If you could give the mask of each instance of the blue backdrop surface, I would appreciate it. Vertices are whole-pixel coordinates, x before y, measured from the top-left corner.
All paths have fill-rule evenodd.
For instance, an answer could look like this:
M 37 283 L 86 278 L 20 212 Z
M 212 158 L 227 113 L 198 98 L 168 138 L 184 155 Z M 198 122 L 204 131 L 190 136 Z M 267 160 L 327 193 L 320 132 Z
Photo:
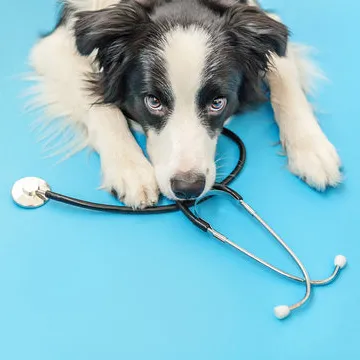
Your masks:
M 56 166 L 56 159 L 43 158 L 42 149 L 30 127 L 36 116 L 23 110 L 25 101 L 20 95 L 28 86 L 18 76 L 28 71 L 26 61 L 29 50 L 39 34 L 50 29 L 54 22 L 55 1 L 40 0 L 32 1 L 20 0 L 3 4 L 0 26 L 0 159 L 0 360 L 174 359 L 235 359 L 274 359 L 281 360 L 359 358 L 360 310 L 360 244 L 359 229 L 360 172 L 358 151 L 360 128 L 360 117 L 358 93 L 359 20 L 360 2 L 349 0 L 346 5 L 325 0 L 268 0 L 262 2 L 266 7 L 277 10 L 292 31 L 294 40 L 309 44 L 318 49 L 317 60 L 330 80 L 316 98 L 319 120 L 326 133 L 339 150 L 345 169 L 345 183 L 336 189 L 320 195 L 287 172 L 285 158 L 278 155 L 278 134 L 270 107 L 266 104 L 259 111 L 239 117 L 230 127 L 243 138 L 248 150 L 248 163 L 234 186 L 284 237 L 304 262 L 314 278 L 326 277 L 331 270 L 333 257 L 340 252 L 348 256 L 349 265 L 337 282 L 326 288 L 316 289 L 309 305 L 282 323 L 273 317 L 272 307 L 277 304 L 294 302 L 303 295 L 304 287 L 277 277 L 198 231 L 180 214 L 145 216 L 125 216 L 94 213 L 52 203 L 35 211 L 22 210 L 13 204 L 9 194 L 13 182 L 23 176 L 41 176 L 51 184 L 54 190 L 101 202 L 115 202 L 108 194 L 96 190 L 100 182 L 98 157 L 85 151 Z M 221 200 L 204 209 L 204 213 L 232 238 L 270 261 L 296 273 L 297 269 L 276 244 L 252 221 Z M 224 138 L 219 145 L 219 154 L 226 169 L 233 164 L 237 153 Z

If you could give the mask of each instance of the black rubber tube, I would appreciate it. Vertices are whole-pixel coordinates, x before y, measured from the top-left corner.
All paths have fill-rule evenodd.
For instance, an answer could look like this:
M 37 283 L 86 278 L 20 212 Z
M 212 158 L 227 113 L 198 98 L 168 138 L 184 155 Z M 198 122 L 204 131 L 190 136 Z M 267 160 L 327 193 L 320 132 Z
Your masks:
M 129 214 L 156 214 L 179 211 L 180 210 L 198 227 L 205 231 L 211 226 L 204 221 L 202 221 L 193 215 L 191 218 L 189 208 L 195 204 L 195 200 L 179 202 L 167 205 L 150 207 L 142 209 L 134 209 L 130 207 L 96 203 L 70 197 L 52 191 L 48 191 L 44 194 L 48 199 L 74 206 L 91 210 Z M 214 185 L 214 188 L 220 188 L 229 184 L 237 177 L 243 168 L 246 160 L 246 149 L 244 144 L 240 138 L 234 133 L 228 129 L 224 128 L 222 134 L 234 142 L 238 146 L 239 154 L 239 158 L 237 163 L 229 175 L 220 183 Z M 204 201 L 210 198 L 211 196 L 202 199 Z

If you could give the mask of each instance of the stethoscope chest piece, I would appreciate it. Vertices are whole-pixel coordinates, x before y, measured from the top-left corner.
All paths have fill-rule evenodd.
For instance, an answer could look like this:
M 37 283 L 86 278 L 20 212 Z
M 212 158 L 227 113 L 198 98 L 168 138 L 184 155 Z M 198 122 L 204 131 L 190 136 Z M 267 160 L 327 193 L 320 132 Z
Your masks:
M 16 204 L 22 207 L 27 208 L 36 208 L 40 207 L 45 204 L 48 200 L 45 195 L 46 191 L 50 191 L 50 187 L 43 179 L 35 177 L 26 177 L 16 181 L 12 188 L 11 194 L 13 199 Z

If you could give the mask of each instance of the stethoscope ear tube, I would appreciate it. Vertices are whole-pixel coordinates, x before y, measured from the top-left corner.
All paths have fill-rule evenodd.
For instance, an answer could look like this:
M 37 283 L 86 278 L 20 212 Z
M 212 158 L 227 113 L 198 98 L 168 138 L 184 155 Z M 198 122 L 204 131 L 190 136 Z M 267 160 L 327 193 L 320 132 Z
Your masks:
M 187 206 L 187 202 L 178 201 L 177 206 L 190 221 L 196 226 L 204 232 L 208 232 L 212 228 L 210 224 L 201 218 L 195 215 L 190 209 L 193 204 L 192 202 Z M 232 189 L 225 185 L 220 183 L 215 183 L 211 189 L 221 191 L 230 195 L 237 201 L 242 201 L 242 196 Z M 212 195 L 204 195 L 206 196 L 195 201 L 195 204 L 198 204 L 212 197 Z
M 211 225 L 207 222 L 201 218 L 194 215 L 194 214 L 186 204 L 185 202 L 177 202 L 177 206 L 188 219 L 189 220 L 197 227 L 201 230 L 205 232 L 208 232 L 210 228 L 211 230 Z
M 240 202 L 241 201 L 243 200 L 243 197 L 238 193 L 237 192 L 226 185 L 220 183 L 216 183 L 215 185 L 214 183 L 213 189 L 216 190 L 221 191 L 229 195 L 234 199 Z
M 249 204 L 244 201 L 242 196 L 234 190 L 223 184 L 215 184 L 213 189 L 231 196 L 236 201 L 253 217 L 260 223 L 285 250 L 295 262 L 303 274 L 303 278 L 299 278 L 280 269 L 258 257 L 247 250 L 241 247 L 232 241 L 223 234 L 214 229 L 211 225 L 200 217 L 196 211 L 196 206 L 204 200 L 200 198 L 195 202 L 195 212 L 194 214 L 185 203 L 178 203 L 179 208 L 190 221 L 202 230 L 206 231 L 219 241 L 228 245 L 254 260 L 267 268 L 288 279 L 306 284 L 306 291 L 304 297 L 299 301 L 292 305 L 282 305 L 274 307 L 274 314 L 279 319 L 284 319 L 290 315 L 292 311 L 299 308 L 305 304 L 311 296 L 311 286 L 321 286 L 329 284 L 336 278 L 340 271 L 346 264 L 346 258 L 342 255 L 336 255 L 334 262 L 334 269 L 332 273 L 328 278 L 321 280 L 311 280 L 309 275 L 304 265 L 292 250 L 278 234 L 265 222 Z M 207 195 L 206 200 L 214 195 Z

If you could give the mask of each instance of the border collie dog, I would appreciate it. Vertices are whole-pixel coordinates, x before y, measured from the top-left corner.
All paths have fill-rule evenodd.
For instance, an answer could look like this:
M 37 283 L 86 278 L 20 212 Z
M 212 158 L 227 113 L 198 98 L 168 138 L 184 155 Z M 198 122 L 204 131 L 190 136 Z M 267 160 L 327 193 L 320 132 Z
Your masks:
M 201 196 L 211 188 L 216 178 L 215 155 L 217 141 L 225 122 L 235 114 L 259 103 L 265 98 L 264 84 L 270 91 L 270 99 L 280 131 L 280 140 L 286 152 L 290 171 L 318 190 L 337 185 L 341 181 L 340 160 L 337 152 L 322 131 L 306 96 L 308 88 L 307 71 L 312 68 L 300 55 L 299 48 L 288 41 L 288 30 L 277 16 L 262 10 L 257 2 L 251 0 L 63 0 L 61 17 L 55 29 L 49 34 L 40 39 L 31 51 L 30 60 L 38 81 L 36 104 L 47 109 L 47 115 L 53 119 L 60 119 L 75 129 L 83 146 L 91 146 L 100 156 L 104 188 L 115 193 L 126 204 L 135 208 L 142 208 L 156 204 L 160 192 L 171 199 L 191 199 Z M 148 161 L 132 135 L 132 127 L 142 129 L 147 136 Z

